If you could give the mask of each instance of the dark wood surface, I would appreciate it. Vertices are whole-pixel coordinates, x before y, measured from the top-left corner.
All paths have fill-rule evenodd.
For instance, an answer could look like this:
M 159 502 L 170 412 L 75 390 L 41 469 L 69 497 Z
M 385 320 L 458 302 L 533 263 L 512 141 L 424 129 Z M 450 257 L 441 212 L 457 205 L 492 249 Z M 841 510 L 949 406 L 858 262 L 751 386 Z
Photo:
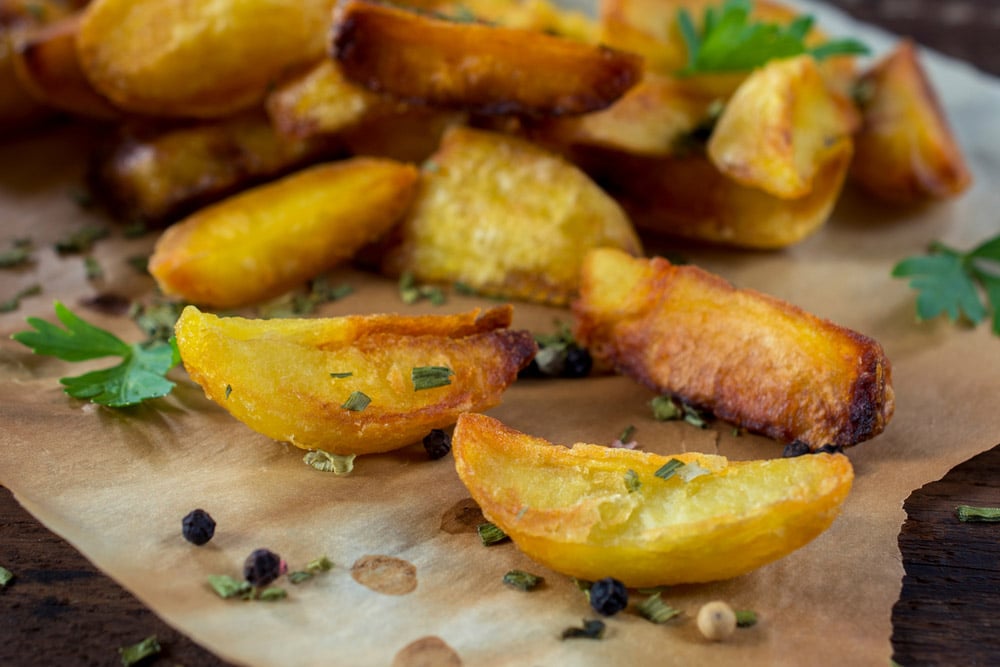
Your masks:
M 957 504 L 1000 506 L 1000 445 L 955 468 L 943 479 L 913 493 L 904 506 L 908 515 L 899 539 L 905 571 L 902 594 L 893 611 L 893 659 L 901 665 L 1000 665 L 1000 529 L 1000 525 L 959 523 L 953 512 Z M 161 654 L 144 665 L 218 666 L 227 664 L 168 626 L 131 595 L 101 573 L 67 543 L 44 528 L 16 503 L 9 491 L 0 487 L 0 564 L 15 572 L 16 579 L 0 593 L 0 666 L 38 665 L 120 665 L 118 649 L 156 634 L 164 648 Z M 832 2 L 855 16 L 972 63 L 985 71 L 1000 74 L 1000 3 L 996 0 L 836 0 Z

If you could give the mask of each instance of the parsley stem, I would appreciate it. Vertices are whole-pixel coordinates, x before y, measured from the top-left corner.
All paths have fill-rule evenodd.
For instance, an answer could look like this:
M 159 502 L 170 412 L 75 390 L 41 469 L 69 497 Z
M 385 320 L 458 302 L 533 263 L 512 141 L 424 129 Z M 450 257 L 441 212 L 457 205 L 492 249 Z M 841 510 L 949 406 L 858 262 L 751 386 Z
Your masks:
M 956 507 L 956 513 L 959 520 L 963 522 L 1000 522 L 1000 507 L 978 507 L 966 505 L 960 505 Z

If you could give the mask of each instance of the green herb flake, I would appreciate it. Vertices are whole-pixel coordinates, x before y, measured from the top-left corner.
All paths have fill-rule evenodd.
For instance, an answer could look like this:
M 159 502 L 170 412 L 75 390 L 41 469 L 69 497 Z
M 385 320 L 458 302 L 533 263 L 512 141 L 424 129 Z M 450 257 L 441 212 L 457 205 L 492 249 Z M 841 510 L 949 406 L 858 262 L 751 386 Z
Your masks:
M 153 635 L 133 645 L 119 648 L 118 650 L 121 658 L 122 665 L 129 667 L 138 663 L 146 658 L 157 654 L 161 651 L 161 647 L 156 636 Z
M 490 546 L 507 541 L 509 537 L 501 528 L 490 522 L 485 522 L 477 526 L 477 533 L 481 541 L 484 546 Z
M 590 598 L 590 592 L 592 585 L 591 581 L 571 577 L 574 585 L 578 590 L 582 592 L 589 602 Z
M 637 474 L 634 470 L 630 469 L 626 471 L 624 478 L 624 483 L 629 493 L 633 493 L 639 490 L 641 483 Z
M 78 254 L 87 252 L 92 248 L 95 242 L 109 236 L 110 232 L 108 228 L 99 226 L 86 226 L 74 232 L 65 238 L 57 241 L 54 245 L 55 250 L 60 254 Z
M 933 243 L 928 254 L 906 258 L 895 265 L 891 272 L 892 277 L 908 279 L 910 287 L 917 291 L 916 310 L 918 320 L 930 320 L 944 313 L 952 323 L 963 316 L 974 325 L 980 322 L 992 311 L 992 332 L 1000 336 L 1000 234 L 966 252 L 959 251 L 940 243 Z M 989 308 L 983 303 L 980 292 L 985 295 Z
M 687 423 L 698 428 L 707 428 L 707 421 L 705 417 L 701 412 L 685 404 L 682 406 L 683 414 L 683 420 Z
M 269 587 L 257 592 L 256 599 L 267 602 L 275 601 L 285 599 L 287 596 L 287 592 L 285 589 L 278 587 Z
M 157 341 L 167 343 L 174 334 L 175 325 L 180 316 L 185 304 L 181 303 L 164 301 L 157 301 L 150 304 L 133 303 L 129 310 L 128 315 L 136 325 L 147 337 L 147 342 Z
M 752 610 L 735 610 L 737 627 L 750 627 L 754 625 L 758 622 L 757 614 Z
M 414 387 L 414 391 L 418 391 L 451 385 L 451 376 L 455 374 L 450 368 L 443 366 L 424 366 L 422 367 L 414 367 L 411 371 L 411 379 Z
M 12 312 L 18 309 L 23 299 L 32 296 L 41 295 L 42 289 L 40 284 L 32 284 L 20 290 L 13 296 L 3 301 L 0 301 L 0 313 Z
M 230 384 L 227 384 L 225 388 L 225 399 L 229 398 L 232 392 L 232 388 Z
M 700 33 L 687 9 L 678 9 L 677 22 L 687 50 L 687 64 L 678 74 L 687 75 L 708 72 L 731 72 L 750 71 L 772 60 L 808 54 L 818 60 L 839 55 L 865 55 L 870 51 L 863 43 L 854 39 L 831 40 L 814 47 L 807 47 L 805 39 L 814 21 L 813 16 L 799 16 L 787 25 L 757 21 L 751 19 L 752 5 L 751 0 L 728 0 L 720 7 L 705 8 Z
M 298 584 L 313 578 L 317 573 L 326 572 L 332 569 L 333 563 L 326 555 L 308 562 L 303 570 L 293 571 L 287 575 L 291 583 Z
M 238 580 L 228 575 L 208 575 L 208 584 L 217 595 L 224 599 L 239 597 L 244 599 L 248 599 L 252 592 L 252 587 L 250 583 L 244 580 Z
M 353 391 L 345 402 L 340 406 L 344 409 L 359 412 L 365 410 L 371 402 L 370 397 L 360 391 Z
M 672 458 L 665 464 L 658 469 L 654 474 L 657 477 L 664 480 L 668 480 L 676 474 L 679 470 L 685 466 L 683 462 L 675 458 Z
M 291 583 L 296 585 L 313 578 L 314 577 L 314 573 L 307 571 L 293 571 L 287 575 L 290 582 Z
M 302 459 L 306 464 L 322 472 L 332 472 L 337 475 L 346 475 L 353 471 L 354 460 L 357 455 L 342 455 L 332 454 L 319 449 L 307 452 Z
M 1000 508 L 990 507 L 978 507 L 966 505 L 960 505 L 956 507 L 956 514 L 958 519 L 963 522 L 1000 522 Z
M 581 628 L 571 627 L 566 629 L 560 634 L 563 640 L 568 639 L 581 638 L 598 640 L 603 638 L 606 629 L 606 625 L 603 621 L 596 619 L 589 620 L 583 619 Z
M 476 296 L 478 293 L 476 289 L 465 282 L 457 281 L 452 284 L 453 290 L 460 295 L 469 296 Z
M 658 396 L 652 400 L 650 404 L 653 412 L 654 419 L 661 421 L 667 421 L 680 419 L 683 415 L 683 409 L 676 400 L 669 396 Z
M 630 424 L 624 428 L 619 437 L 619 441 L 623 443 L 629 442 L 634 434 L 635 430 L 635 426 Z
M 262 317 L 271 318 L 280 318 L 299 317 L 311 314 L 322 304 L 339 300 L 353 293 L 355 289 L 348 284 L 333 285 L 327 276 L 319 276 L 310 283 L 309 291 L 305 294 L 291 292 L 258 308 L 258 312 Z
M 545 580 L 541 577 L 521 570 L 514 569 L 507 572 L 503 577 L 502 581 L 505 585 L 524 592 L 530 591 L 538 587 Z
M 113 356 L 123 359 L 118 365 L 78 376 L 59 378 L 69 396 L 112 407 L 123 407 L 138 404 L 147 399 L 165 396 L 175 385 L 164 376 L 181 360 L 173 337 L 168 343 L 154 343 L 150 345 L 128 344 L 110 332 L 90 324 L 78 317 L 57 300 L 54 305 L 56 316 L 65 328 L 36 317 L 27 318 L 27 322 L 34 330 L 15 333 L 12 338 L 30 348 L 36 353 L 54 356 L 65 361 L 81 361 Z
M 413 272 L 404 272 L 400 277 L 398 284 L 398 289 L 401 300 L 407 304 L 414 304 L 425 298 L 434 305 L 443 305 L 447 300 L 445 293 L 440 287 L 431 285 L 418 285 Z
M 149 261 L 149 255 L 135 255 L 127 258 L 126 261 L 130 267 L 138 273 L 145 275 L 149 275 L 148 265 Z
M 14 578 L 14 574 L 9 570 L 1 566 L 0 567 L 0 588 L 5 588 L 9 582 Z
M 23 247 L 15 246 L 11 248 L 0 252 L 0 268 L 13 268 L 27 264 L 31 259 L 31 247 Z
M 98 280 L 104 277 L 104 273 L 103 269 L 99 263 L 94 257 L 88 255 L 84 257 L 85 275 L 88 280 Z
M 657 624 L 661 624 L 680 615 L 681 611 L 672 607 L 663 601 L 660 592 L 655 592 L 637 606 L 640 615 L 651 622 Z
M 336 379 L 348 378 L 353 376 L 353 372 L 333 372 L 329 373 L 329 377 Z

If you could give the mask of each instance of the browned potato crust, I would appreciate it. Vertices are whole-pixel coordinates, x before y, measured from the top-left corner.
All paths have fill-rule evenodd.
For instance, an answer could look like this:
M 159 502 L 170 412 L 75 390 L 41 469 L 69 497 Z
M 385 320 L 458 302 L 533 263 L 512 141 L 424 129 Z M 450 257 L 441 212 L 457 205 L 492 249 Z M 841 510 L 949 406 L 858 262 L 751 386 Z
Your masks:
M 279 135 L 262 114 L 251 113 L 220 120 L 176 126 L 165 125 L 131 124 L 123 126 L 115 137 L 104 145 L 96 159 L 92 175 L 95 190 L 106 200 L 119 218 L 130 221 L 140 220 L 155 225 L 164 224 L 207 204 L 266 179 L 278 176 L 294 168 L 340 152 L 335 143 L 324 139 L 297 139 Z
M 674 266 L 662 258 L 636 259 L 618 251 L 601 248 L 588 254 L 582 271 L 580 299 L 574 304 L 577 338 L 599 360 L 658 392 L 670 394 L 737 425 L 784 442 L 801 440 L 814 449 L 826 444 L 849 446 L 881 434 L 893 414 L 894 404 L 890 364 L 879 344 L 866 336 L 821 319 L 776 298 L 748 289 L 737 289 L 719 277 L 693 266 Z
M 969 187 L 972 178 L 959 146 L 952 133 L 932 87 L 928 81 L 911 42 L 903 40 L 896 49 L 861 78 L 858 85 L 863 115 L 863 126 L 855 139 L 856 151 L 851 170 L 852 180 L 876 197 L 892 202 L 909 203 L 956 196 Z
M 92 118 L 109 120 L 121 117 L 122 113 L 94 89 L 80 67 L 76 47 L 76 40 L 81 16 L 79 13 L 33 31 L 26 31 L 15 40 L 14 66 L 19 78 L 29 92 L 49 106 L 75 114 Z
M 373 91 L 387 93 L 409 102 L 460 108 L 486 114 L 562 115 L 583 113 L 607 107 L 640 79 L 642 62 L 639 56 L 533 31 L 492 26 L 479 23 L 460 23 L 362 0 L 344 0 L 335 13 L 332 52 L 348 79 Z

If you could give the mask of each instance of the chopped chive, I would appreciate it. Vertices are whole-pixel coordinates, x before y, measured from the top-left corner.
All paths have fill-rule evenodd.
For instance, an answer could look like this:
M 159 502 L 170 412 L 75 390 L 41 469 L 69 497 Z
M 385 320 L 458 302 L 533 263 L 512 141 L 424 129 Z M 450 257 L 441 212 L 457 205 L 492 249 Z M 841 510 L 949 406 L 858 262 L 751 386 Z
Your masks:
M 520 570 L 515 569 L 507 572 L 503 577 L 502 581 L 506 585 L 521 591 L 526 592 L 533 590 L 545 580 L 542 577 Z
M 477 525 L 477 533 L 481 541 L 484 546 L 491 546 L 506 541 L 510 537 L 500 528 L 491 522 L 487 522 Z
M 581 591 L 585 596 L 589 603 L 590 597 L 590 590 L 592 586 L 592 582 L 585 580 L 572 577 L 572 580 L 577 589 Z
M 681 611 L 663 602 L 660 592 L 656 592 L 638 605 L 638 611 L 642 617 L 656 624 L 661 624 L 681 614 Z
M 225 397 L 227 400 L 230 396 L 232 392 L 232 388 L 230 384 L 227 384 L 225 388 Z
M 336 379 L 345 378 L 353 376 L 353 372 L 329 372 L 330 377 Z
M 683 416 L 683 411 L 676 401 L 671 396 L 658 396 L 652 400 L 650 404 L 652 408 L 654 418 L 659 421 L 666 421 L 679 419 Z
M 606 627 L 603 621 L 596 619 L 591 620 L 583 619 L 583 628 L 572 627 L 565 629 L 561 635 L 562 639 L 582 638 L 591 639 L 600 639 L 603 637 Z
M 654 473 L 655 476 L 664 480 L 667 480 L 674 476 L 685 464 L 681 461 L 675 458 L 672 458 Z
M 287 592 L 285 589 L 277 587 L 270 587 L 260 591 L 257 595 L 257 599 L 264 601 L 275 601 L 283 599 L 287 597 Z
M 324 555 L 307 563 L 306 570 L 312 572 L 322 572 L 329 571 L 333 566 L 333 562 L 328 557 Z
M 249 583 L 249 582 L 238 580 L 228 575 L 208 575 L 208 581 L 209 585 L 218 595 L 224 599 L 235 597 L 248 597 L 253 587 Z
M 35 296 L 41 293 L 42 289 L 40 284 L 33 284 L 15 293 L 13 297 L 0 302 L 0 313 L 11 312 L 17 310 L 20 306 L 21 300 L 27 297 Z
M 630 469 L 625 472 L 624 479 L 625 485 L 629 493 L 632 493 L 638 490 L 642 486 L 637 473 L 634 470 Z
M 443 366 L 425 366 L 423 367 L 414 367 L 411 371 L 411 378 L 414 387 L 414 391 L 418 391 L 449 385 L 451 384 L 450 376 L 455 374 L 450 368 Z
M 354 411 L 362 411 L 370 404 L 371 400 L 367 395 L 360 391 L 354 391 L 351 394 L 341 407 L 347 410 Z
M 707 422 L 703 414 L 691 406 L 684 404 L 683 407 L 683 420 L 689 424 L 699 428 L 707 428 Z
M 294 571 L 287 574 L 290 583 L 294 584 L 298 584 L 310 579 L 314 577 L 314 573 L 307 571 Z
M 31 257 L 30 247 L 18 247 L 16 246 L 8 250 L 0 251 L 0 268 L 10 268 L 19 266 L 28 263 Z
M 1 566 L 0 567 L 0 588 L 4 588 L 14 577 L 13 573 L 9 570 Z
M 755 625 L 758 619 L 756 613 L 752 610 L 735 610 L 737 627 L 749 627 Z
M 984 507 L 977 507 L 966 505 L 960 505 L 956 507 L 956 513 L 959 520 L 963 522 L 996 522 L 1000 521 L 1000 508 Z
M 56 251 L 60 254 L 66 254 L 83 253 L 89 250 L 95 242 L 108 236 L 111 232 L 106 227 L 92 226 L 86 226 L 74 232 L 65 238 L 57 241 L 54 245 Z
M 332 472 L 337 475 L 343 475 L 352 472 L 353 468 L 353 462 L 357 455 L 342 455 L 332 454 L 319 449 L 307 452 L 302 459 L 306 464 L 322 472 Z
M 161 651 L 161 647 L 158 642 L 157 637 L 153 635 L 133 645 L 125 647 L 120 647 L 118 651 L 121 658 L 122 665 L 129 667 L 149 657 L 157 654 Z
M 635 431 L 635 426 L 630 424 L 624 428 L 619 437 L 619 439 L 623 444 L 630 441 Z

